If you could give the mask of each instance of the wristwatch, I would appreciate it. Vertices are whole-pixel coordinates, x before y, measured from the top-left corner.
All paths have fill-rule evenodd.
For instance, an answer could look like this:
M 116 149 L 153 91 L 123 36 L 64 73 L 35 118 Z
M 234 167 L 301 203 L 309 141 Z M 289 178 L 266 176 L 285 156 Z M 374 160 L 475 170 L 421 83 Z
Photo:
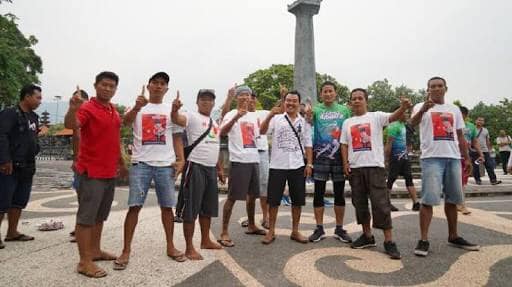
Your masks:
M 307 164 L 306 167 L 313 168 L 313 164 Z

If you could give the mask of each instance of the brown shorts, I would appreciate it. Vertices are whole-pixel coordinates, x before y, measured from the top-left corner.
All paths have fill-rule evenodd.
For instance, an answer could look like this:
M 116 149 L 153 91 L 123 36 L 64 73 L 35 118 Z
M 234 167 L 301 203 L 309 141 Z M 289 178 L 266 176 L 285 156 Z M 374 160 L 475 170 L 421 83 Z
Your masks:
M 352 168 L 349 180 L 352 192 L 352 202 L 356 210 L 357 224 L 369 224 L 373 215 L 373 227 L 376 228 L 386 230 L 392 228 L 391 212 L 391 208 L 388 190 L 386 186 L 386 169 L 379 167 L 365 167 L 361 168 Z M 368 198 L 371 202 L 372 216 L 370 214 L 368 204 Z
M 78 209 L 76 223 L 80 225 L 85 225 L 90 226 L 102 221 L 106 221 L 110 212 L 111 207 L 114 196 L 115 182 L 115 178 L 107 179 L 99 179 L 89 178 L 86 173 L 78 176 L 78 187 L 77 191 L 79 208 Z
M 228 198 L 232 200 L 245 200 L 248 194 L 254 197 L 258 198 L 260 193 L 259 186 L 259 167 L 258 163 L 247 163 L 231 162 L 231 166 L 230 171 L 228 185 Z

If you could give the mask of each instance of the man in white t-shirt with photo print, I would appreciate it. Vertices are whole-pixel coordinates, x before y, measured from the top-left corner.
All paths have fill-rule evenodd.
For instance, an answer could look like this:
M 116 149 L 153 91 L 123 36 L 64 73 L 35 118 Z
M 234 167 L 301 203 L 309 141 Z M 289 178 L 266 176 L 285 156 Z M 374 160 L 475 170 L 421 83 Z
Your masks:
M 392 239 L 392 230 L 391 207 L 388 190 L 386 184 L 387 173 L 385 169 L 384 157 L 383 128 L 391 122 L 398 120 L 411 106 L 410 99 L 401 98 L 401 106 L 394 113 L 374 112 L 368 112 L 368 92 L 364 89 L 359 88 L 352 90 L 350 96 L 350 102 L 352 110 L 352 117 L 344 121 L 341 134 L 342 153 L 344 173 L 348 177 L 352 192 L 352 202 L 355 208 L 357 223 L 362 225 L 363 234 L 351 244 L 352 248 L 359 249 L 376 246 L 375 239 L 369 222 L 373 221 L 373 227 L 384 231 L 384 247 L 387 254 L 393 259 L 400 259 L 401 256 L 396 244 Z M 368 206 L 368 198 L 371 202 L 371 216 Z
M 186 260 L 184 253 L 176 249 L 173 242 L 174 225 L 172 208 L 176 206 L 175 189 L 174 191 L 175 167 L 182 167 L 183 162 L 178 162 L 176 158 L 183 159 L 183 145 L 181 137 L 182 130 L 171 122 L 171 106 L 163 103 L 163 99 L 168 90 L 169 76 L 164 72 L 158 72 L 150 78 L 147 86 L 142 88 L 142 92 L 136 99 L 135 106 L 127 111 L 123 120 L 123 125 L 133 127 L 133 147 L 131 159 L 131 166 L 129 176 L 129 191 L 128 204 L 129 208 L 124 223 L 124 244 L 122 253 L 114 263 L 114 269 L 122 270 L 127 267 L 131 251 L 131 245 L 140 210 L 144 204 L 152 181 L 154 181 L 156 194 L 161 210 L 163 227 L 166 238 L 166 254 L 177 262 L 182 262 Z M 144 97 L 146 87 L 149 91 L 149 100 Z
M 471 171 L 471 162 L 463 132 L 465 125 L 461 111 L 457 106 L 445 102 L 445 94 L 447 90 L 446 80 L 440 77 L 432 77 L 427 84 L 428 99 L 424 102 L 415 105 L 410 122 L 412 126 L 420 125 L 420 135 L 422 186 L 421 192 L 420 225 L 421 238 L 418 242 L 414 252 L 418 256 L 427 256 L 429 251 L 428 233 L 433 214 L 433 206 L 440 204 L 442 195 L 444 193 L 444 209 L 448 224 L 448 241 L 450 245 L 472 251 L 479 251 L 479 246 L 469 242 L 457 234 L 457 205 L 464 203 L 464 195 L 462 185 L 462 171 L 469 175 Z M 461 167 L 461 158 L 462 158 L 465 166 Z
M 210 237 L 211 217 L 218 217 L 218 189 L 217 178 L 224 184 L 223 167 L 219 157 L 220 147 L 220 130 L 218 125 L 210 116 L 215 103 L 215 91 L 211 89 L 202 89 L 198 91 L 196 103 L 199 111 L 182 113 L 178 112 L 182 105 L 179 96 L 173 101 L 172 114 L 172 121 L 179 126 L 184 127 L 187 135 L 187 141 L 193 148 L 188 156 L 185 168 L 182 194 L 183 198 L 183 204 L 181 212 L 183 219 L 183 227 L 186 244 L 185 254 L 189 260 L 202 260 L 203 256 L 193 247 L 193 238 L 195 223 L 198 216 L 201 230 L 201 249 L 219 249 L 223 248 L 217 243 L 212 241 Z
M 223 214 L 222 231 L 220 235 L 219 243 L 226 247 L 233 247 L 234 244 L 229 235 L 228 228 L 234 204 L 237 200 L 246 201 L 248 224 L 246 234 L 255 235 L 264 235 L 267 233 L 255 225 L 255 200 L 260 196 L 259 183 L 259 163 L 260 159 L 256 141 L 259 135 L 257 116 L 254 112 L 248 112 L 248 107 L 252 91 L 248 86 L 240 86 L 235 89 L 235 95 L 237 102 L 237 108 L 227 113 L 222 120 L 221 129 L 221 135 L 227 135 L 230 165 L 230 171 L 228 185 L 228 195 L 223 208 Z

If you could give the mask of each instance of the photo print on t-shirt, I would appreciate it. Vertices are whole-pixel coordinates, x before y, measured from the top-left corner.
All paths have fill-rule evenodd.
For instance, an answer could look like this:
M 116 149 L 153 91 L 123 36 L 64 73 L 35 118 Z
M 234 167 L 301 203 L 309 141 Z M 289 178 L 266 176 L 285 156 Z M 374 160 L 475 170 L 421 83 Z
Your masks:
M 361 124 L 358 124 L 351 126 L 351 130 L 352 144 L 353 152 L 366 151 L 371 151 L 372 149 L 371 138 L 371 128 L 370 123 L 365 123 Z
M 454 129 L 453 125 L 454 121 L 454 117 L 452 113 L 444 112 L 432 112 L 431 115 L 433 131 L 433 140 L 436 141 L 443 140 L 454 141 Z
M 155 114 L 142 114 L 142 145 L 166 145 L 166 134 L 165 136 L 167 125 L 167 118 L 165 115 Z
M 240 122 L 240 127 L 242 138 L 243 147 L 246 148 L 256 148 L 255 133 L 255 127 L 253 123 L 249 122 Z

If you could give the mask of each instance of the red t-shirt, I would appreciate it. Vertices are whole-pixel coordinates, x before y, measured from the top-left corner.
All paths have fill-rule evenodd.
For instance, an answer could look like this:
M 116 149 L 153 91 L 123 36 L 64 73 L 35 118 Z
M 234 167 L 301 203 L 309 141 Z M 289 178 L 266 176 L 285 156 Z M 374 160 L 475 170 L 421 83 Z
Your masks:
M 99 103 L 96 98 L 92 98 L 91 100 L 83 104 L 79 109 L 76 116 L 80 124 L 80 147 L 76 166 L 78 173 L 83 174 L 85 171 L 90 178 L 115 178 L 117 174 L 117 169 L 120 156 L 120 135 L 121 119 L 115 107 L 111 104 L 107 107 Z

